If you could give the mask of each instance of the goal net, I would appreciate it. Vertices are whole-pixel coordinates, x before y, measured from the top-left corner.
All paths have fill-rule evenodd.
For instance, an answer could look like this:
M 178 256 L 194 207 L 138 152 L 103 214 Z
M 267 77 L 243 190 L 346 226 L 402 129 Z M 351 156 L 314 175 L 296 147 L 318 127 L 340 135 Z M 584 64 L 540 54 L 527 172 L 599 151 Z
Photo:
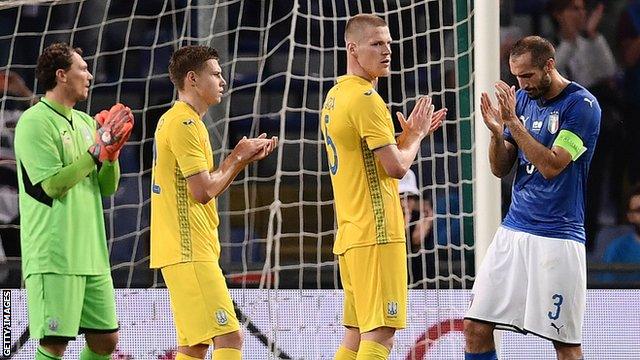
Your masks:
M 459 314 L 452 310 L 461 303 L 451 291 L 470 288 L 474 275 L 473 254 L 472 143 L 472 0 L 375 1 L 369 0 L 194 1 L 186 0 L 83 1 L 3 1 L 0 5 L 0 74 L 18 73 L 29 89 L 42 96 L 41 88 L 34 78 L 36 57 L 50 42 L 64 41 L 83 48 L 84 56 L 95 78 L 89 99 L 75 107 L 93 114 L 120 101 L 132 108 L 136 119 L 135 131 L 120 156 L 122 177 L 118 193 L 103 201 L 115 287 L 148 291 L 152 300 L 167 305 L 164 292 L 140 289 L 163 289 L 164 283 L 159 272 L 149 270 L 149 237 L 150 187 L 153 135 L 159 116 L 170 107 L 176 95 L 166 71 L 170 55 L 178 47 L 189 44 L 208 44 L 218 49 L 228 89 L 221 105 L 211 108 L 205 118 L 218 164 L 242 136 L 276 135 L 281 145 L 270 157 L 245 169 L 218 200 L 222 249 L 221 262 L 250 334 L 255 334 L 271 357 L 287 351 L 293 358 L 330 358 L 341 335 L 339 277 L 337 262 L 331 251 L 335 232 L 332 192 L 323 140 L 319 126 L 319 113 L 326 93 L 346 70 L 344 28 L 348 17 L 360 13 L 376 13 L 388 22 L 393 39 L 391 77 L 379 80 L 378 91 L 394 115 L 397 110 L 409 115 L 418 95 L 431 94 L 437 107 L 450 109 L 443 127 L 425 141 L 412 168 L 417 178 L 418 199 L 409 200 L 408 248 L 409 278 L 413 308 L 409 308 L 409 321 L 418 324 L 402 333 L 409 345 L 394 348 L 393 356 L 424 355 L 433 345 L 426 331 L 432 324 L 437 334 L 460 331 Z M 0 84 L 1 168 L 10 175 L 16 164 L 11 151 L 13 126 L 30 97 L 13 92 L 6 75 Z M 17 241 L 18 217 L 0 216 L 0 234 L 7 250 Z M 312 336 L 313 344 L 294 340 L 309 330 L 327 337 Z M 3 195 L 0 205 L 9 208 L 17 199 Z M 9 177 L 2 176 L 0 191 L 11 188 Z M 412 236 L 418 227 L 430 229 L 424 236 Z M 460 355 L 460 339 L 448 349 Z M 253 317 L 265 317 L 265 326 L 256 325 Z M 167 306 L 162 316 L 171 316 Z

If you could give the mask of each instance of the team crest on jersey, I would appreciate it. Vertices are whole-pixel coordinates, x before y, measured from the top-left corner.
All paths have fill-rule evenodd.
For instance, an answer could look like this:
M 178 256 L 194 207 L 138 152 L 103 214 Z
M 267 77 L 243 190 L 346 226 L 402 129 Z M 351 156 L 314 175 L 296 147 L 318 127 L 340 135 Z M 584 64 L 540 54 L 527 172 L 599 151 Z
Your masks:
M 398 302 L 394 301 L 388 301 L 386 310 L 388 318 L 389 317 L 396 317 L 398 313 Z
M 55 318 L 50 318 L 48 322 L 48 327 L 50 331 L 56 332 L 59 326 L 59 323 L 57 319 Z
M 228 322 L 228 318 L 226 312 L 222 309 L 218 309 L 215 313 L 216 320 L 219 325 L 226 325 Z
M 63 144 L 68 145 L 72 143 L 72 141 L 71 134 L 66 130 L 60 130 L 60 134 Z
M 556 110 L 549 115 L 547 126 L 549 133 L 554 134 L 558 131 L 559 127 L 559 114 Z

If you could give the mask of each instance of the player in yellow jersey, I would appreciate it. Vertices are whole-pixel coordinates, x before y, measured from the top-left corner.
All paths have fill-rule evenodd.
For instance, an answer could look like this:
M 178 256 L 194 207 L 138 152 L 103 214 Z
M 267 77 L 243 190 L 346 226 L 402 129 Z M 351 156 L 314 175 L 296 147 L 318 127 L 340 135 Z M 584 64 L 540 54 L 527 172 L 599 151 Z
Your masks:
M 344 295 L 343 323 L 347 330 L 334 359 L 387 359 L 392 346 L 395 330 L 406 327 L 407 281 L 406 245 L 403 217 L 398 194 L 398 181 L 409 169 L 419 149 L 421 140 L 437 129 L 446 115 L 446 108 L 435 112 L 430 97 L 420 97 L 408 120 L 400 113 L 396 114 L 403 130 L 396 140 L 390 112 L 375 89 L 377 78 L 390 74 L 391 38 L 386 22 L 377 16 L 361 14 L 353 17 L 347 22 L 345 33 L 347 52 L 347 74 L 337 79 L 337 83 L 328 93 L 323 106 L 321 124 L 326 146 L 333 187 L 338 226 L 333 252 L 338 256 Z
M 159 120 L 155 134 L 151 208 L 151 268 L 160 268 L 169 292 L 178 340 L 177 360 L 192 359 L 203 359 L 212 342 L 214 346 L 213 358 L 227 360 L 241 359 L 242 336 L 225 280 L 218 263 L 220 248 L 217 227 L 219 222 L 215 199 L 247 164 L 268 156 L 277 145 L 277 137 L 267 139 L 265 133 L 254 139 L 243 138 L 217 169 L 214 165 L 212 151 L 207 130 L 201 118 L 210 106 L 220 103 L 226 83 L 222 75 L 216 49 L 204 46 L 187 46 L 178 50 L 172 55 L 169 66 L 170 77 L 178 92 L 178 100 Z

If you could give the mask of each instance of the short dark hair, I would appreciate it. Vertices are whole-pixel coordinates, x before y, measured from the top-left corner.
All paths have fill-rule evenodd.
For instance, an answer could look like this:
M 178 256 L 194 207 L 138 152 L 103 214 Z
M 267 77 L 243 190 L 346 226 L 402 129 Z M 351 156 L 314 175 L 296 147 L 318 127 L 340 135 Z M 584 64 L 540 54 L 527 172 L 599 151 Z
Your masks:
M 36 76 L 39 83 L 43 85 L 44 91 L 49 91 L 56 87 L 57 83 L 56 78 L 56 72 L 58 69 L 69 70 L 73 62 L 73 54 L 74 52 L 80 55 L 83 53 L 81 48 L 74 48 L 66 43 L 53 43 L 44 49 L 43 53 L 38 57 L 36 69 Z
M 533 64 L 539 68 L 543 68 L 549 59 L 555 58 L 555 50 L 552 44 L 547 40 L 538 36 L 527 36 L 517 41 L 510 50 L 510 57 L 517 57 L 527 53 L 531 54 L 531 60 Z
M 171 82 L 180 90 L 184 88 L 184 79 L 189 71 L 199 72 L 206 62 L 211 59 L 218 60 L 219 58 L 217 50 L 208 46 L 186 46 L 179 49 L 172 54 L 168 68 Z

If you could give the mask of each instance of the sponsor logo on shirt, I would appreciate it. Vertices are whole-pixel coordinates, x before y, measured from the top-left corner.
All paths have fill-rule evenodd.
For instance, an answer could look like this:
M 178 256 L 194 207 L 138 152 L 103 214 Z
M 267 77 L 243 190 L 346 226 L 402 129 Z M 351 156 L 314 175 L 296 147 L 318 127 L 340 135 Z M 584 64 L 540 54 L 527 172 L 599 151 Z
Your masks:
M 554 328 L 557 332 L 559 336 L 560 333 L 560 331 L 564 326 L 564 324 L 558 327 L 555 323 L 550 323 L 550 326 Z
M 373 90 L 371 89 L 367 91 L 363 94 L 366 96 L 370 96 L 373 92 Z
M 549 115 L 547 127 L 549 133 L 554 134 L 558 131 L 559 127 L 559 113 L 556 111 L 554 111 Z
M 525 125 L 526 125 L 526 121 L 530 118 L 528 117 L 524 117 L 526 116 L 522 115 L 520 117 L 521 122 Z
M 582 99 L 584 100 L 584 101 L 588 103 L 590 107 L 592 107 L 594 100 L 590 99 L 586 97 Z
M 189 125 L 194 124 L 194 121 L 191 119 L 187 120 L 182 122 L 183 124 L 188 126 Z
M 543 125 L 543 121 L 541 120 L 534 120 L 532 126 L 532 131 L 534 131 L 539 132 L 541 129 Z
M 527 174 L 531 175 L 536 170 L 535 165 L 534 165 L 530 163 L 526 165 L 526 170 Z

